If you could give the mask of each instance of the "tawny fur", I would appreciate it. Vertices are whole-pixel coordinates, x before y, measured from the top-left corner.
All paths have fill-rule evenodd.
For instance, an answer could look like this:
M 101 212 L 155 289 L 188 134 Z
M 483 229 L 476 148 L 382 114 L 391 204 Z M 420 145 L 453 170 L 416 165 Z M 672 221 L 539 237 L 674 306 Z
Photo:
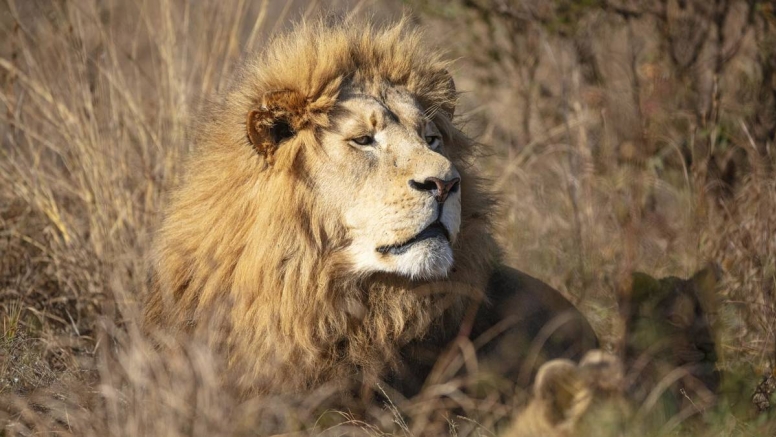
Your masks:
M 510 428 L 502 437 L 580 437 L 595 436 L 606 437 L 623 435 L 624 427 L 632 413 L 630 402 L 624 395 L 622 364 L 617 358 L 600 350 L 593 350 L 588 352 L 579 365 L 570 360 L 560 359 L 552 360 L 542 365 L 537 374 L 533 388 L 533 397 L 526 407 L 517 415 Z M 635 435 L 640 435 L 635 424 L 630 430 Z
M 465 301 L 463 290 L 483 290 L 497 257 L 488 219 L 492 201 L 468 162 L 475 146 L 452 123 L 456 95 L 446 64 L 439 53 L 425 49 L 422 35 L 403 22 L 383 29 L 362 21 L 336 24 L 300 24 L 291 32 L 272 41 L 264 53 L 246 64 L 228 93 L 198 126 L 195 151 L 186 164 L 184 180 L 174 192 L 156 239 L 152 259 L 152 289 L 146 301 L 145 326 L 148 331 L 171 334 L 210 331 L 215 343 L 223 346 L 237 384 L 245 391 L 259 393 L 302 391 L 360 373 L 367 377 L 378 377 L 397 364 L 397 347 L 446 327 L 445 320 L 458 318 Z M 407 279 L 395 274 L 352 274 L 343 252 L 348 242 L 340 213 L 322 207 L 309 187 L 308 170 L 322 163 L 318 132 L 330 124 L 329 112 L 346 85 L 379 92 L 385 84 L 408 91 L 432 118 L 444 136 L 449 158 L 460 171 L 463 183 L 460 233 L 453 248 L 455 264 L 447 278 L 433 283 Z M 292 90 L 292 97 L 279 106 L 297 136 L 276 150 L 266 144 L 250 144 L 250 112 L 277 110 L 272 101 L 277 90 Z

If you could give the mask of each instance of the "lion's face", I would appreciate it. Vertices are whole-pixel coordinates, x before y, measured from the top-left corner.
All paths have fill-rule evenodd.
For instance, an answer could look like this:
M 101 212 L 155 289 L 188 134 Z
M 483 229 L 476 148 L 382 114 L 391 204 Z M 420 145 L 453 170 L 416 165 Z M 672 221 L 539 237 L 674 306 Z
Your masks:
M 390 87 L 378 96 L 347 88 L 330 114 L 331 124 L 321 132 L 323 158 L 320 165 L 310 170 L 317 196 L 325 208 L 338 212 L 348 235 L 347 256 L 356 273 L 391 272 L 417 279 L 444 277 L 453 264 L 453 251 L 451 245 L 455 243 L 461 222 L 461 182 L 459 173 L 446 155 L 443 134 L 408 93 Z

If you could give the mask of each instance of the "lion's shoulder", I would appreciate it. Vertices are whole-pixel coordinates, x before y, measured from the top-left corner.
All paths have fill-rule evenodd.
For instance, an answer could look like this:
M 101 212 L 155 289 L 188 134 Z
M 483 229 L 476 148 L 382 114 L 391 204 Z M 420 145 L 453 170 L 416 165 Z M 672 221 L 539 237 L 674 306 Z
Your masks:
M 462 320 L 454 320 L 451 326 L 431 332 L 426 336 L 405 346 L 402 353 L 406 365 L 400 376 L 393 378 L 390 382 L 403 393 L 411 395 L 417 393 L 424 384 L 439 382 L 434 379 L 427 380 L 439 358 L 459 336 L 466 335 L 475 346 L 477 351 L 478 370 L 484 375 L 495 375 L 520 387 L 528 387 L 540 366 L 548 360 L 556 358 L 579 360 L 585 353 L 598 345 L 596 334 L 582 313 L 557 290 L 545 283 L 523 272 L 504 265 L 497 265 L 493 270 L 487 282 L 486 292 L 480 300 L 471 300 L 472 310 L 465 314 Z
M 482 360 L 486 368 L 517 381 L 518 385 L 526 386 L 541 364 L 551 358 L 563 358 L 579 360 L 586 352 L 598 346 L 597 336 L 585 317 L 561 292 L 541 281 L 521 271 L 502 265 L 494 270 L 488 283 L 488 300 L 479 308 L 473 328 L 473 338 L 485 337 L 489 340 L 482 345 Z

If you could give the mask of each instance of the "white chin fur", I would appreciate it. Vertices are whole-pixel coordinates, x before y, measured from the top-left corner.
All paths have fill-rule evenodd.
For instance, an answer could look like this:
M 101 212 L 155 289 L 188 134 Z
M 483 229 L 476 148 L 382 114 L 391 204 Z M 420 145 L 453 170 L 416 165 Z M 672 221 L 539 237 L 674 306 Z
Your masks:
M 416 244 L 404 253 L 400 255 L 391 255 L 394 260 L 394 269 L 395 273 L 415 279 L 427 280 L 432 279 L 438 279 L 446 277 L 453 264 L 453 252 L 449 243 L 440 239 L 429 239 Z
M 351 247 L 350 254 L 355 272 L 366 273 L 380 271 L 398 274 L 416 280 L 425 280 L 438 279 L 446 277 L 453 264 L 453 250 L 448 242 L 438 238 L 432 238 L 415 244 L 402 254 L 380 254 L 373 248 L 371 244 L 355 245 Z

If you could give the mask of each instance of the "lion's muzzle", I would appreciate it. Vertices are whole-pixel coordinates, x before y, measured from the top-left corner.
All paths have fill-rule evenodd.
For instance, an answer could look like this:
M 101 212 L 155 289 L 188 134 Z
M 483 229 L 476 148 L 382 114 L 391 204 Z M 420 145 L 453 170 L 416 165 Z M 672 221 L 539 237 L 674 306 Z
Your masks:
M 414 244 L 430 239 L 439 239 L 449 242 L 450 236 L 448 229 L 439 221 L 435 221 L 411 239 L 403 243 L 379 247 L 376 249 L 379 253 L 384 254 L 400 255 L 405 253 Z

